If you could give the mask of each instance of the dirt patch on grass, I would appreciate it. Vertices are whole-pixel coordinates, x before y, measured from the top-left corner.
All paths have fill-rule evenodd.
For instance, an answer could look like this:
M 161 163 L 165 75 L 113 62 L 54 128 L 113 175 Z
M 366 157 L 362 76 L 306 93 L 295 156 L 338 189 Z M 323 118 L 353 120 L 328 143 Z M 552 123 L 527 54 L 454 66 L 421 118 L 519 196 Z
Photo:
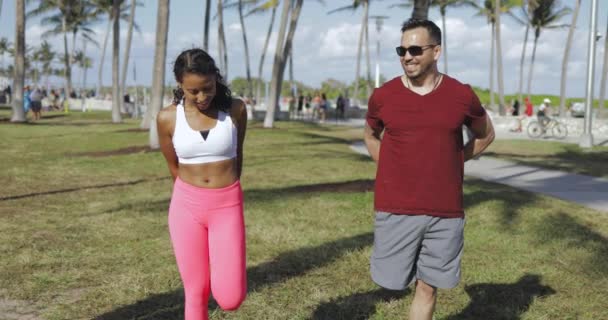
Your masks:
M 149 132 L 150 129 L 140 128 L 128 128 L 130 129 L 126 129 L 115 131 L 119 133 L 126 132 Z
M 103 151 L 84 152 L 78 153 L 67 153 L 66 156 L 78 156 L 99 157 L 104 157 L 121 155 L 125 155 L 139 153 L 143 153 L 154 152 L 157 150 L 153 150 L 148 146 L 132 146 L 115 150 Z
M 39 310 L 38 310 L 31 305 L 33 304 L 26 301 L 8 299 L 0 296 L 0 319 L 7 320 L 43 320 L 39 315 Z

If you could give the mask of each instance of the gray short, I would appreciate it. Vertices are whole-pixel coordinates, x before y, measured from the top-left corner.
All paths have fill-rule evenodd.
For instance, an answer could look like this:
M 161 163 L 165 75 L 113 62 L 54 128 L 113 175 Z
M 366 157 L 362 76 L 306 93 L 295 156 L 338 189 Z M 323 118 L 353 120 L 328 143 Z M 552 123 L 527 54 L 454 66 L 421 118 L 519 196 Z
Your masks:
M 465 218 L 443 218 L 421 215 L 399 215 L 383 212 L 377 212 L 375 219 L 374 244 L 371 259 L 371 275 L 374 282 L 385 288 L 395 290 L 403 290 L 415 280 L 419 279 L 432 286 L 439 288 L 451 288 L 456 286 L 460 279 L 460 265 L 464 242 L 463 230 L 464 231 Z

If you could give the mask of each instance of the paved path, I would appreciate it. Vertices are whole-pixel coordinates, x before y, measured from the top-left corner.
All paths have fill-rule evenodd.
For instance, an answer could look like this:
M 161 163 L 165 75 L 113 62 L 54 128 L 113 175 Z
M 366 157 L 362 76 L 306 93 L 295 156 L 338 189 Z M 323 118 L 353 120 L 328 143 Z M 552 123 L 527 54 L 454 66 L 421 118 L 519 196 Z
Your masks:
M 518 164 L 508 161 L 483 156 L 479 159 L 467 161 L 465 165 L 465 175 L 475 177 L 483 180 L 507 185 L 520 189 L 551 196 L 580 204 L 599 211 L 608 212 L 608 180 L 600 178 Z M 362 141 L 351 145 L 352 150 L 368 156 L 367 149 Z

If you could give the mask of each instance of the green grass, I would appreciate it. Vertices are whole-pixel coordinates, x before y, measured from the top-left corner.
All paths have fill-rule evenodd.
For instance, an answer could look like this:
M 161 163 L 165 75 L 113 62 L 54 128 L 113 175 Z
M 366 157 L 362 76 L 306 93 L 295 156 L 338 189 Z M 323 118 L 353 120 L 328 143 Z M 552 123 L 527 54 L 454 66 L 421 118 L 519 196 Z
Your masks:
M 0 319 L 4 301 L 17 302 L 25 309 L 32 309 L 44 319 L 182 319 L 183 295 L 167 231 L 167 210 L 172 186 L 160 152 L 138 152 L 92 157 L 85 152 L 115 151 L 146 144 L 148 133 L 129 129 L 138 128 L 135 121 L 114 125 L 109 123 L 110 113 L 56 113 L 36 124 L 15 125 L 0 121 L 1 152 L 0 239 Z M 211 319 L 402 319 L 412 299 L 412 292 L 394 293 L 381 290 L 370 281 L 368 266 L 372 235 L 372 192 L 368 192 L 376 167 L 368 158 L 353 153 L 347 145 L 361 136 L 360 129 L 279 122 L 276 129 L 264 130 L 259 123 L 251 123 L 246 142 L 244 176 L 249 288 L 248 298 L 237 312 L 224 312 L 211 302 Z M 435 319 L 606 319 L 605 297 L 608 293 L 608 216 L 574 204 L 476 180 L 465 180 L 467 221 L 462 283 L 453 290 L 441 290 Z M 0 119 L 8 113 L 0 110 Z
M 608 146 L 596 146 L 590 150 L 582 149 L 577 145 L 557 142 L 541 141 L 515 140 L 495 140 L 484 154 L 485 155 L 512 161 L 522 164 L 535 166 L 600 177 L 608 177 Z

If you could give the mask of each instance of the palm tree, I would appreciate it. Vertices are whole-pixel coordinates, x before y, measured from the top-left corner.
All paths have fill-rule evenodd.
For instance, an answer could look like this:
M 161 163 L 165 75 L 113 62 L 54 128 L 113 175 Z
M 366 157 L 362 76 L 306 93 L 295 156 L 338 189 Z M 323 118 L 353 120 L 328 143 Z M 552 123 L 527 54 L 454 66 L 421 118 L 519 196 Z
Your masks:
M 114 18 L 113 9 L 113 0 L 91 0 L 92 5 L 94 6 L 95 10 L 94 14 L 97 16 L 106 15 L 108 18 L 108 22 L 105 33 L 102 48 L 101 56 L 98 69 L 98 73 L 97 88 L 96 92 L 98 97 L 101 96 L 101 92 L 103 75 L 103 68 L 105 59 L 105 55 L 107 43 Z M 124 0 L 121 0 L 121 4 L 122 3 L 119 16 L 121 20 L 129 23 L 129 15 L 126 11 L 130 10 L 130 6 L 124 5 Z M 135 22 L 133 26 L 136 31 L 140 31 L 139 27 Z M 141 3 L 137 2 L 138 7 Z
M 3 68 L 4 66 L 4 54 L 10 50 L 11 48 L 11 44 L 8 40 L 7 38 L 3 37 L 4 38 L 0 38 L 0 59 L 1 57 L 0 64 L 0 68 Z
M 570 13 L 570 9 L 566 7 L 558 8 L 558 4 L 557 0 L 539 0 L 539 5 L 533 11 L 531 22 L 531 26 L 534 30 L 534 35 L 535 35 L 531 60 L 530 69 L 528 76 L 527 94 L 528 98 L 530 96 L 533 74 L 536 50 L 538 39 L 543 29 L 551 29 L 567 27 L 567 24 L 556 24 L 560 19 Z
M 16 19 L 15 26 L 16 30 L 15 37 L 15 52 L 16 52 L 14 60 L 15 69 L 13 79 L 13 87 L 12 110 L 11 122 L 25 122 L 26 120 L 25 113 L 23 107 L 23 91 L 25 76 L 25 25 L 26 21 L 25 16 L 25 0 L 16 0 L 15 9 L 16 7 Z
M 130 52 L 131 46 L 131 41 L 133 32 L 135 15 L 135 9 L 137 5 L 136 0 L 131 0 L 128 29 L 125 49 L 123 62 L 122 66 L 120 87 L 120 97 L 123 97 L 126 90 L 126 80 L 129 61 Z M 120 98 L 121 108 L 122 110 L 122 105 L 124 100 Z
M 538 0 L 526 0 L 522 2 L 521 6 L 524 18 L 520 23 L 525 24 L 525 33 L 522 50 L 522 54 L 520 60 L 519 78 L 518 93 L 518 97 L 519 101 L 523 101 L 522 96 L 523 86 L 525 59 L 528 39 L 530 26 L 531 17 L 534 9 L 538 6 Z
M 86 81 L 87 69 L 91 67 L 92 63 L 92 61 L 90 57 L 86 56 L 86 41 L 84 47 L 83 51 L 77 51 L 75 55 L 74 56 L 74 61 L 78 66 L 81 70 L 82 81 L 81 88 L 86 89 Z
M 45 77 L 45 86 L 49 87 L 48 86 L 48 78 L 52 73 L 52 63 L 56 56 L 56 52 L 53 51 L 51 45 L 45 39 L 41 44 L 38 50 L 40 57 L 40 61 L 42 65 L 42 73 Z
M 218 48 L 219 52 L 220 68 L 224 73 L 224 79 L 228 82 L 228 59 L 225 34 L 223 22 L 223 0 L 218 0 L 217 6 L 218 28 Z
M 261 13 L 265 12 L 271 9 L 271 17 L 270 21 L 269 26 L 262 51 L 258 68 L 258 80 L 262 80 L 263 66 L 271 35 L 276 15 L 276 11 L 279 4 L 279 0 L 268 0 L 260 5 L 255 7 L 251 10 L 245 15 L 246 17 L 252 14 Z M 261 94 L 261 85 L 262 81 L 256 81 L 256 101 L 260 102 Z
M 278 104 L 286 62 L 292 48 L 292 44 L 301 10 L 303 4 L 303 0 L 296 0 L 292 7 L 290 4 L 291 0 L 283 0 L 283 8 L 275 52 L 275 57 L 273 65 L 272 76 L 270 87 L 270 97 L 263 125 L 264 128 L 272 128 L 274 121 L 274 113 Z M 287 22 L 288 18 L 290 18 L 289 30 L 287 30 Z M 288 35 L 285 37 L 286 30 Z
M 329 11 L 328 14 L 340 11 L 349 10 L 355 10 L 362 6 L 363 6 L 363 12 L 360 32 L 357 53 L 357 59 L 355 75 L 355 82 L 357 82 L 360 76 L 360 69 L 361 53 L 366 32 L 369 18 L 369 0 L 353 0 L 353 3 L 350 5 L 342 7 Z M 353 98 L 354 96 L 355 101 L 358 101 L 359 95 L 359 86 L 355 86 L 354 93 Z M 367 49 L 367 56 L 369 61 L 369 53 Z M 368 63 L 368 76 L 369 74 L 369 65 Z
M 490 62 L 490 77 L 489 81 L 490 97 L 490 106 L 495 105 L 494 94 L 494 60 L 497 55 L 502 55 L 503 52 L 498 52 L 495 56 L 496 32 L 496 22 L 497 12 L 502 13 L 507 13 L 512 16 L 510 12 L 512 4 L 509 0 L 499 0 L 500 5 L 499 9 L 496 5 L 495 0 L 485 0 L 483 6 L 477 6 L 478 11 L 476 15 L 486 17 L 487 21 L 491 26 L 491 39 Z M 499 114 L 505 114 L 504 105 L 504 97 L 500 97 Z M 497 77 L 502 80 L 502 67 Z M 499 61 L 503 61 L 501 56 Z M 501 91 L 498 95 L 502 96 Z
M 603 67 L 600 85 L 598 117 L 603 116 L 606 111 L 604 106 L 604 102 L 606 93 L 606 88 L 608 72 L 608 21 L 607 24 L 607 30 L 604 36 L 604 54 Z
M 430 4 L 430 0 L 414 0 L 414 9 L 413 9 L 411 18 L 414 19 L 423 20 L 427 20 L 428 18 L 428 13 Z
M 203 47 L 204 51 L 208 52 L 209 29 L 211 5 L 211 0 L 206 0 L 205 3 L 204 27 L 204 32 Z
M 496 47 L 497 51 L 496 52 L 498 80 L 499 106 L 499 114 L 504 116 L 505 114 L 504 86 L 503 79 L 502 49 L 501 44 L 501 39 L 500 30 L 501 32 L 500 24 L 501 8 L 501 4 L 500 0 L 494 0 L 494 7 L 495 25 Z
M 72 54 L 75 50 L 75 43 L 78 32 L 82 32 L 82 36 L 91 42 L 96 43 L 93 38 L 94 32 L 90 27 L 93 23 L 97 22 L 96 14 L 88 2 L 84 2 L 80 0 L 42 0 L 39 6 L 28 13 L 28 17 L 38 16 L 48 14 L 41 20 L 41 24 L 51 26 L 51 28 L 41 35 L 45 38 L 57 35 L 62 34 L 64 39 L 64 57 L 66 85 L 65 90 L 67 98 L 72 91 L 71 68 L 71 58 Z M 68 43 L 67 36 L 68 32 L 72 32 L 72 50 L 68 50 Z
M 122 122 L 121 113 L 121 102 L 122 98 L 120 95 L 119 72 L 119 58 L 120 52 L 119 48 L 120 34 L 120 19 L 113 19 L 113 53 L 112 76 L 112 123 L 118 123 Z M 120 4 L 121 0 L 113 0 L 113 16 L 116 17 L 120 14 Z
M 563 115 L 564 113 L 566 102 L 566 97 L 565 97 L 568 62 L 573 37 L 577 22 L 578 13 L 580 8 L 581 0 L 575 0 L 575 6 L 572 17 L 572 22 L 569 28 L 569 30 L 565 48 L 562 65 L 562 71 L 560 85 L 560 98 L 559 115 Z
M 167 44 L 167 40 L 169 24 L 169 16 L 170 0 L 158 0 L 158 6 L 156 36 L 155 48 L 154 67 L 151 102 L 147 112 L 150 116 L 151 119 L 149 125 L 150 130 L 149 135 L 150 149 L 159 149 L 158 134 L 156 120 L 157 115 L 162 107 L 164 89 L 165 67 Z
M 238 0 L 238 6 L 239 18 L 241 26 L 245 53 L 246 74 L 247 78 L 248 86 L 248 92 L 247 97 L 251 98 L 253 94 L 251 76 L 250 72 L 249 53 L 247 38 L 246 32 L 243 15 L 243 0 Z

